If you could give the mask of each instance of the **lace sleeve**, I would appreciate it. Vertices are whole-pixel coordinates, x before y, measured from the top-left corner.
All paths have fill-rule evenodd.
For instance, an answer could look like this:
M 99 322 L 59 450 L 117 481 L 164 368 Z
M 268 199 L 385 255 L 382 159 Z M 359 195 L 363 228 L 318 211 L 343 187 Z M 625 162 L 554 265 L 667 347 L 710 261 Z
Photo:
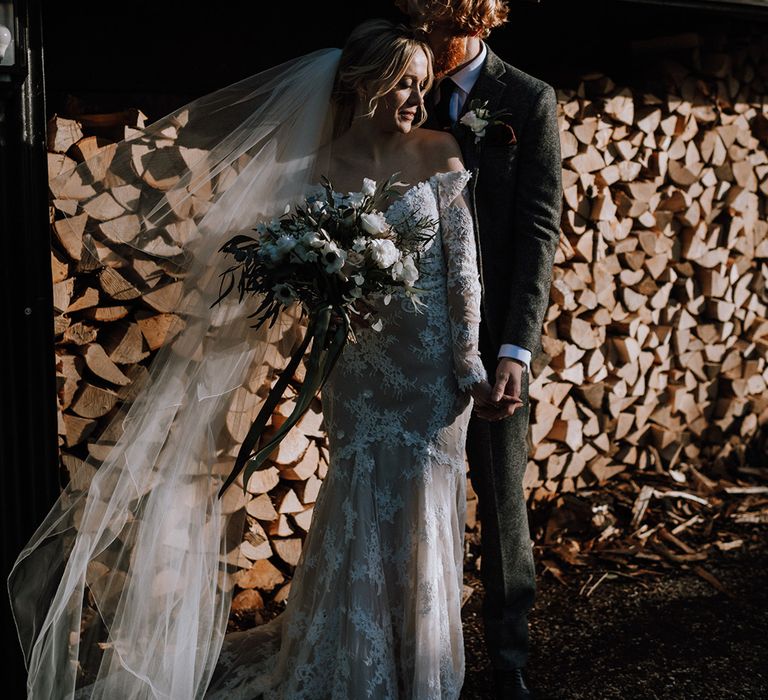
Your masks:
M 480 357 L 479 346 L 480 303 L 481 290 L 477 265 L 473 220 L 463 192 L 471 174 L 466 170 L 447 173 L 439 181 L 440 191 L 440 221 L 442 232 L 442 241 L 447 270 L 447 293 L 454 358 L 454 369 L 460 390 L 464 390 L 488 378 Z

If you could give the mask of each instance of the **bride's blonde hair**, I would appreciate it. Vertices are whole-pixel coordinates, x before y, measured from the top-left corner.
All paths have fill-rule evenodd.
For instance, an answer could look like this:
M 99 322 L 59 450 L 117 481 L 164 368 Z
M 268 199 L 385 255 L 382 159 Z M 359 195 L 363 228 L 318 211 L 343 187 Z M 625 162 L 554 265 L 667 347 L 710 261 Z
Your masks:
M 334 136 L 339 136 L 350 127 L 360 94 L 368 93 L 368 100 L 366 117 L 372 116 L 375 112 L 379 99 L 394 89 L 402 78 L 410 62 L 420 49 L 428 58 L 428 74 L 425 92 L 429 90 L 433 81 L 433 55 L 429 46 L 419 33 L 405 25 L 382 19 L 364 21 L 351 32 L 342 51 L 333 89 L 332 98 L 335 107 Z M 412 126 L 420 126 L 427 116 L 421 103 Z

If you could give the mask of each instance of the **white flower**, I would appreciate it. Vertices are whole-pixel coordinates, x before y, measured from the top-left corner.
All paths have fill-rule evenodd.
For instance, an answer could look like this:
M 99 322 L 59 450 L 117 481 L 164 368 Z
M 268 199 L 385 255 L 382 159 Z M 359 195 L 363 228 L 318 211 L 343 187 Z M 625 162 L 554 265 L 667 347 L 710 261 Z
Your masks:
M 324 268 L 327 273 L 334 273 L 340 271 L 344 264 L 346 257 L 346 253 L 342 250 L 333 242 L 331 241 L 325 243 L 321 249 L 321 255 Z
M 267 261 L 272 262 L 278 261 L 279 257 L 274 243 L 265 242 L 260 245 L 259 251 L 260 255 Z
M 373 212 L 369 213 L 361 214 L 361 224 L 363 229 L 372 236 L 380 236 L 392 229 L 381 212 Z
M 372 196 L 375 194 L 376 186 L 377 185 L 376 181 L 368 178 L 364 178 L 363 181 L 362 194 L 368 196 Z
M 317 260 L 318 256 L 317 252 L 313 250 L 304 248 L 300 246 L 296 246 L 292 251 L 295 256 L 302 262 L 313 262 Z
M 326 244 L 326 240 L 322 237 L 315 231 L 308 231 L 301 237 L 301 243 L 305 246 L 311 248 L 320 248 Z
M 297 241 L 291 236 L 284 234 L 272 242 L 263 243 L 261 247 L 263 254 L 269 258 L 271 262 L 276 263 L 284 259 L 287 254 L 296 246 Z
M 274 233 L 280 233 L 282 229 L 281 223 L 277 218 L 273 218 L 268 225 L 268 229 Z
M 369 246 L 372 260 L 379 268 L 384 269 L 388 268 L 395 264 L 400 258 L 400 252 L 392 241 L 388 239 L 376 239 L 369 242 Z
M 273 291 L 277 300 L 284 305 L 288 305 L 297 298 L 295 291 L 288 283 L 279 283 L 273 287 Z
M 281 257 L 290 252 L 297 244 L 297 240 L 291 236 L 284 234 L 277 238 L 274 245 Z
M 469 110 L 460 120 L 460 122 L 470 128 L 476 136 L 482 137 L 489 122 L 485 119 L 482 118 L 476 113 L 480 110 Z
M 358 237 L 353 240 L 352 246 L 352 250 L 356 252 L 361 252 L 365 250 L 367 243 L 366 239 L 362 237 Z
M 348 204 L 355 208 L 361 207 L 364 197 L 364 192 L 351 192 L 346 196 L 346 200 Z
M 310 211 L 315 214 L 320 214 L 324 212 L 326 208 L 326 202 L 318 199 L 314 201 L 310 204 Z
M 405 256 L 393 266 L 392 273 L 393 280 L 405 282 L 406 286 L 410 286 L 417 281 L 419 277 L 419 273 L 415 263 L 411 256 Z

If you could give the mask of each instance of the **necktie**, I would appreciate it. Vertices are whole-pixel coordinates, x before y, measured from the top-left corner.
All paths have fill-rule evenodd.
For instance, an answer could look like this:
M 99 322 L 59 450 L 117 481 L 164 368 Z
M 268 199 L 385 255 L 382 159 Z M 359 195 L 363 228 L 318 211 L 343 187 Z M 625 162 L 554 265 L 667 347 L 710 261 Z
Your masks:
M 440 125 L 444 127 L 450 127 L 454 121 L 451 118 L 449 109 L 450 105 L 451 97 L 457 85 L 448 77 L 441 81 L 438 87 L 439 93 L 439 100 L 435 106 L 435 115 Z

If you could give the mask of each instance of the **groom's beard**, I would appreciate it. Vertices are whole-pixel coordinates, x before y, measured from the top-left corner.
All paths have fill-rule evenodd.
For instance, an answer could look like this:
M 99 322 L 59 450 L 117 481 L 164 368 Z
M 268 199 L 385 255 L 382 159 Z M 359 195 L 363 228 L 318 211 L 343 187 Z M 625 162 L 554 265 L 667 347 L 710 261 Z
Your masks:
M 453 36 L 446 39 L 434 52 L 434 64 L 433 68 L 436 78 L 442 78 L 464 62 L 466 54 L 467 37 L 457 36 Z

